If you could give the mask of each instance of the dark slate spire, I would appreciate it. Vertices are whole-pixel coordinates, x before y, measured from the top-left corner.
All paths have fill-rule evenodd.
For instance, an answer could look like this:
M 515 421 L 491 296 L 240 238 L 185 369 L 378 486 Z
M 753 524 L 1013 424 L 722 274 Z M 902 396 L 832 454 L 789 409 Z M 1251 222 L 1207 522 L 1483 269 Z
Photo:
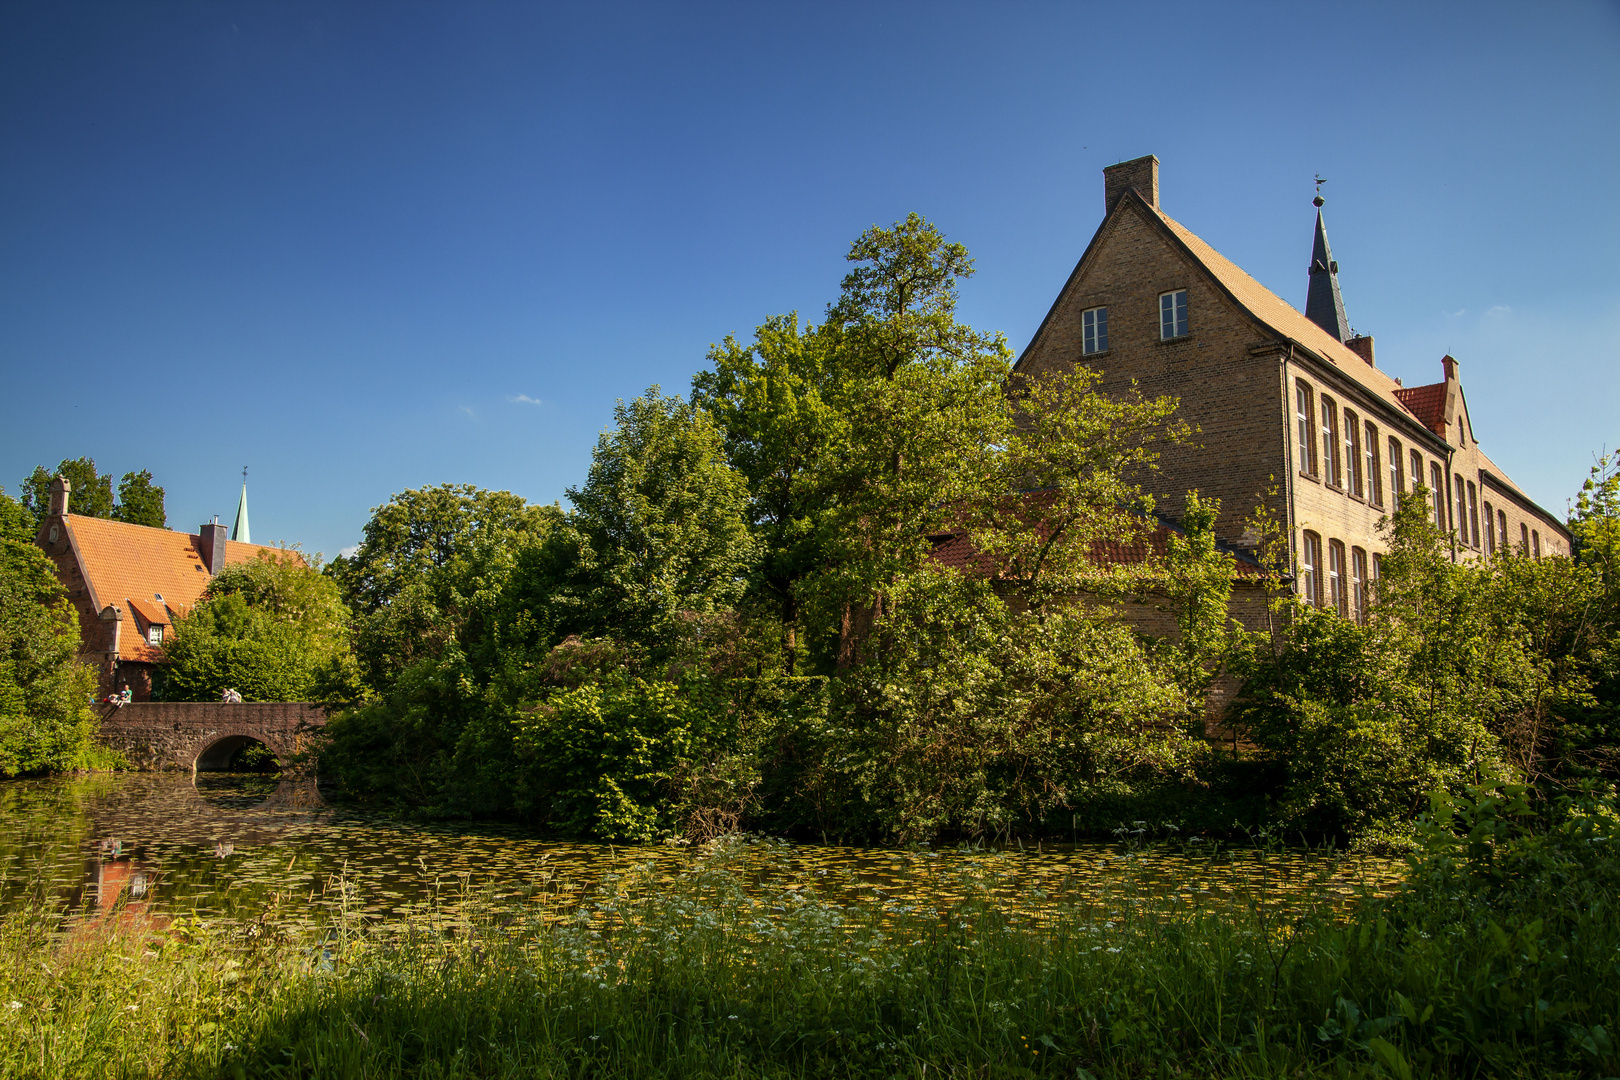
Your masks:
M 1309 288 L 1305 315 L 1342 343 L 1351 337 L 1337 276 L 1338 267 L 1331 254 L 1321 210 L 1324 201 L 1318 193 L 1313 202 L 1318 207 L 1311 265 L 1309 271 Z

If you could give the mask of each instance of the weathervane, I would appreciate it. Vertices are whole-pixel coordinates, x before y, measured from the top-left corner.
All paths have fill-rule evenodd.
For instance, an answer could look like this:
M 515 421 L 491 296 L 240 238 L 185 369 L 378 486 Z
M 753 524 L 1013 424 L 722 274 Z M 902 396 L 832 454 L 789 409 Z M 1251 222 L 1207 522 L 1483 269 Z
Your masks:
M 1318 172 L 1315 176 L 1316 195 L 1313 201 L 1313 205 L 1320 209 L 1324 205 L 1325 201 L 1321 195 L 1321 188 L 1326 179 L 1322 177 Z

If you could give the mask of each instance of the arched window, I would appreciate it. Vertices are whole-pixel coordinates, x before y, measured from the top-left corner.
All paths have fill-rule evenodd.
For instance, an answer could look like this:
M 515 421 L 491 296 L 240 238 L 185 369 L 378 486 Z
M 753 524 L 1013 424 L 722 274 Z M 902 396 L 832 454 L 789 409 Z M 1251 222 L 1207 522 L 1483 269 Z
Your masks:
M 1348 616 L 1348 596 L 1345 553 L 1344 545 L 1340 541 L 1331 540 L 1328 549 L 1328 570 L 1329 606 L 1343 616 Z
M 1487 556 L 1494 556 L 1497 544 L 1496 535 L 1497 537 L 1494 512 L 1491 504 L 1487 501 L 1484 505 L 1485 539 L 1485 549 Z
M 1317 474 L 1315 455 L 1315 442 L 1313 433 L 1315 429 L 1314 412 L 1314 395 L 1308 384 L 1301 380 L 1296 382 L 1296 411 L 1298 451 L 1299 455 L 1298 469 L 1313 476 Z
M 1369 600 L 1368 559 L 1366 551 L 1358 547 L 1352 549 L 1350 565 L 1351 571 L 1351 593 L 1352 615 L 1357 623 L 1365 623 L 1367 619 Z
M 1333 400 L 1324 395 L 1321 399 L 1322 421 L 1322 478 L 1325 483 L 1335 486 L 1340 486 L 1342 481 L 1339 454 L 1339 424 L 1337 407 Z
M 1304 532 L 1302 536 L 1300 576 L 1300 593 L 1304 602 L 1313 606 L 1320 606 L 1319 577 L 1321 558 L 1320 538 L 1313 532 Z

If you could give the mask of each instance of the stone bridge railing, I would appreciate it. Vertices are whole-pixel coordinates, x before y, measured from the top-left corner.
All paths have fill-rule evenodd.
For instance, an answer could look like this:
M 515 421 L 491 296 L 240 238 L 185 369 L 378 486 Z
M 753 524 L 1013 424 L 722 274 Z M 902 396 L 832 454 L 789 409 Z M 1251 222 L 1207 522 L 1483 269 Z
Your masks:
M 210 703 L 138 702 L 102 710 L 100 741 L 119 750 L 138 769 L 150 771 L 225 769 L 236 751 L 253 740 L 264 744 L 283 766 L 308 748 L 310 738 L 326 723 L 323 708 L 306 703 Z

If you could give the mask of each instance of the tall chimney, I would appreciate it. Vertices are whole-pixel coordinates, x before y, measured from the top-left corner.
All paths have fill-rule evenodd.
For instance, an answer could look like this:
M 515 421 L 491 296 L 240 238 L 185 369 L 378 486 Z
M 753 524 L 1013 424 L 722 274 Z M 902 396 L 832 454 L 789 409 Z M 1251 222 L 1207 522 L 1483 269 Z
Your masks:
M 1155 156 L 1149 155 L 1104 168 L 1105 188 L 1105 213 L 1111 213 L 1127 189 L 1133 188 L 1155 209 L 1159 208 L 1158 174 L 1160 162 Z
M 59 516 L 67 514 L 70 501 L 71 482 L 63 476 L 58 475 L 50 483 L 50 516 Z
M 218 522 L 217 517 L 213 522 L 201 526 L 199 532 L 199 549 L 210 576 L 216 576 L 224 569 L 228 527 Z
M 1367 335 L 1357 335 L 1348 339 L 1344 344 L 1371 366 L 1376 366 L 1374 360 L 1374 342 L 1372 337 Z

